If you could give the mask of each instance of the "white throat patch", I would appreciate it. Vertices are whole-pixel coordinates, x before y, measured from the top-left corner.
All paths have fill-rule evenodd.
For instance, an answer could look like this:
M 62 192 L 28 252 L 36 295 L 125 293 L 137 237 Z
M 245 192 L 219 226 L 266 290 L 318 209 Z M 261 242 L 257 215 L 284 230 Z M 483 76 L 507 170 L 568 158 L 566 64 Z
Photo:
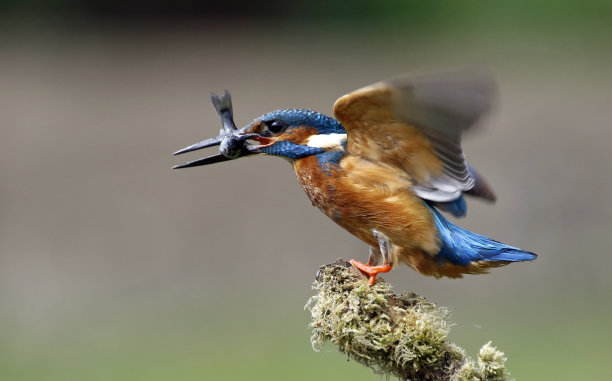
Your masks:
M 308 147 L 325 148 L 335 148 L 341 150 L 343 150 L 342 144 L 347 141 L 347 134 L 331 133 L 333 134 L 323 134 L 313 135 L 308 138 L 307 143 Z

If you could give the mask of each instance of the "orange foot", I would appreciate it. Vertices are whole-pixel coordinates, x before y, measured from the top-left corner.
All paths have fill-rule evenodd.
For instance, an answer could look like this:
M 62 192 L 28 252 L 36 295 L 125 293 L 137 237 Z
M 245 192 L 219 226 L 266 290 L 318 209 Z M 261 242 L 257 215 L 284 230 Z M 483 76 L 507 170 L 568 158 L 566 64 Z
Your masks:
M 361 271 L 369 275 L 368 283 L 372 286 L 375 282 L 377 273 L 384 273 L 388 272 L 392 269 L 392 265 L 385 264 L 378 266 L 373 266 L 362 263 L 354 260 L 350 260 L 351 264 Z

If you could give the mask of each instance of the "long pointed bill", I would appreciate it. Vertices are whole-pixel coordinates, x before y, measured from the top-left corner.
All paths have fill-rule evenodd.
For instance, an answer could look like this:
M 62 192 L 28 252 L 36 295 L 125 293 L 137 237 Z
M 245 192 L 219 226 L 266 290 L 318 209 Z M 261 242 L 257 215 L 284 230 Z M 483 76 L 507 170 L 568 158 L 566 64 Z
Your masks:
M 246 142 L 245 135 L 240 135 L 238 130 L 231 134 L 222 134 L 216 137 L 208 139 L 184 148 L 174 153 L 174 155 L 177 155 L 209 147 L 219 146 L 220 153 L 211 156 L 175 166 L 172 168 L 174 169 L 198 166 L 212 164 L 230 160 L 249 154 L 245 142 Z
M 184 148 L 173 154 L 177 155 L 209 147 L 218 146 L 221 153 L 172 167 L 175 169 L 212 164 L 235 159 L 240 157 L 252 155 L 260 153 L 259 149 L 273 143 L 271 139 L 252 133 L 247 133 L 248 126 L 238 130 L 234 122 L 231 99 L 230 93 L 226 91 L 221 98 L 215 94 L 211 94 L 211 100 L 223 125 L 219 135 Z
M 209 147 L 220 145 L 222 141 L 225 136 L 223 135 L 219 135 L 219 136 L 202 141 L 184 148 L 180 150 L 173 153 L 173 155 L 179 155 L 184 153 L 193 151 Z
M 246 127 L 240 130 L 236 130 L 233 134 L 222 135 L 209 139 L 203 141 L 190 146 L 176 152 L 175 155 L 218 145 L 220 153 L 215 155 L 178 165 L 172 168 L 175 169 L 205 165 L 212 164 L 235 159 L 241 157 L 253 155 L 261 153 L 260 149 L 274 143 L 271 139 L 251 133 L 244 133 Z
M 222 154 L 213 155 L 208 157 L 196 160 L 182 164 L 174 166 L 173 169 L 177 169 L 205 165 L 217 163 L 225 161 L 232 160 L 231 158 L 226 157 Z

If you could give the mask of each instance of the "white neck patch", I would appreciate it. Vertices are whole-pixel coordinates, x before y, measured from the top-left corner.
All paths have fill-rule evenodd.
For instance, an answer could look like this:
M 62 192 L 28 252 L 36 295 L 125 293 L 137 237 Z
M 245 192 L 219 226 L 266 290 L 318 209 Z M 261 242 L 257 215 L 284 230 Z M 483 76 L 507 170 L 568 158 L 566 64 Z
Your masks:
M 308 147 L 325 148 L 335 148 L 341 150 L 343 150 L 342 144 L 347 141 L 347 134 L 331 133 L 333 134 L 323 134 L 313 135 L 308 138 L 307 143 Z

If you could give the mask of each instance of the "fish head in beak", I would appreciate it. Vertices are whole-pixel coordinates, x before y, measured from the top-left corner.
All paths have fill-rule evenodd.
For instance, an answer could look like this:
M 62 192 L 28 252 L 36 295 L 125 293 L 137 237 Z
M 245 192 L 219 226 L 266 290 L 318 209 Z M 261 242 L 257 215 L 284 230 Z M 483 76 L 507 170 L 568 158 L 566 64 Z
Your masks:
M 256 133 L 248 132 L 253 126 L 249 125 L 239 130 L 235 130 L 228 133 L 222 133 L 217 136 L 197 143 L 182 149 L 173 154 L 177 155 L 209 147 L 219 146 L 219 153 L 214 155 L 193 161 L 175 166 L 174 169 L 206 165 L 226 161 L 262 153 L 261 148 L 274 144 L 274 140 Z
M 211 95 L 211 100 L 222 122 L 223 126 L 218 136 L 205 140 L 184 148 L 173 154 L 177 155 L 209 147 L 219 146 L 219 153 L 214 155 L 182 164 L 173 167 L 174 169 L 206 165 L 236 159 L 240 157 L 248 156 L 261 153 L 260 149 L 273 144 L 273 140 L 266 136 L 261 134 L 261 129 L 260 122 L 256 121 L 249 125 L 241 129 L 237 129 L 234 122 L 231 97 L 227 91 L 220 97 L 214 94 Z

